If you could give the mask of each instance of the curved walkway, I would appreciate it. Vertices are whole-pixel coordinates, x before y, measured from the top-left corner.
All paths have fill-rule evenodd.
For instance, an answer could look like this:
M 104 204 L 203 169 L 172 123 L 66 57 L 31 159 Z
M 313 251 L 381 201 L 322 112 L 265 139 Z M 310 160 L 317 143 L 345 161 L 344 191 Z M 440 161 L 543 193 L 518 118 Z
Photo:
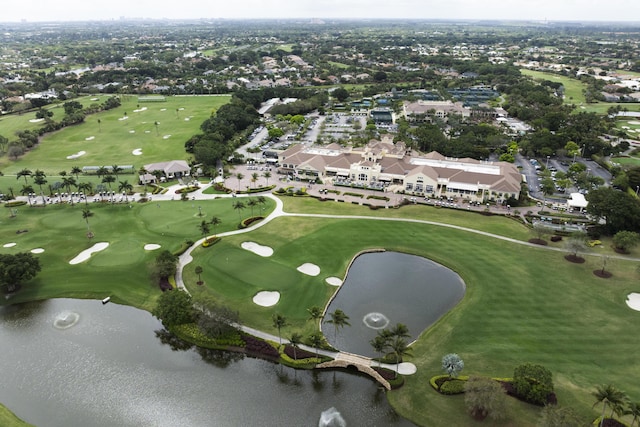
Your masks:
M 427 220 L 349 215 L 290 213 L 284 211 L 282 199 L 271 194 L 263 195 L 275 201 L 276 207 L 265 219 L 248 228 L 216 234 L 221 237 L 251 232 L 267 224 L 276 218 L 285 216 L 296 217 L 339 219 L 353 219 L 383 221 L 396 221 L 431 225 L 459 230 L 498 239 L 509 242 L 535 248 L 570 253 L 567 249 L 543 246 L 471 228 Z M 350 364 L 362 366 L 370 369 L 374 366 L 378 366 L 399 372 L 404 375 L 410 375 L 416 373 L 416 367 L 413 363 L 387 364 L 374 364 L 371 358 L 344 352 L 334 352 L 316 349 L 302 344 L 300 348 L 330 357 L 341 362 L 337 364 L 346 366 Z M 179 257 L 176 275 L 176 283 L 177 287 L 187 292 L 182 275 L 184 267 L 193 260 L 191 254 L 193 250 L 202 244 L 206 238 L 201 238 L 190 247 Z M 290 343 L 286 339 L 239 324 L 240 329 L 252 335 L 275 342 Z M 236 197 L 230 195 L 211 195 L 203 194 L 204 188 L 191 194 L 192 198 L 198 200 L 231 197 Z M 634 258 L 612 255 L 609 257 L 633 261 L 640 261 L 640 258 Z M 375 378 L 388 388 L 388 382 Z M 154 195 L 154 200 L 167 200 L 166 196 L 158 199 Z M 237 197 L 248 197 L 251 195 L 239 195 Z M 327 363 L 327 367 L 334 366 Z M 594 256 L 603 256 L 598 254 Z

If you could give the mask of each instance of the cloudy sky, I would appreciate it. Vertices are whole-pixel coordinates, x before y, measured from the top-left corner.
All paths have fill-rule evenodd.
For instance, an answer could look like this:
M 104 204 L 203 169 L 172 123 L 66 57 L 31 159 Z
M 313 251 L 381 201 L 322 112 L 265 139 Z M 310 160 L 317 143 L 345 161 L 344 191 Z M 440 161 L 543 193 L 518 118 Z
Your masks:
M 125 18 L 283 18 L 412 18 L 435 19 L 504 19 L 527 20 L 614 21 L 640 21 L 640 1 L 636 0 L 238 0 L 234 1 L 214 0 L 107 0 L 103 1 L 81 0 L 7 0 L 0 10 L 0 22 L 27 20 L 32 22 L 39 21 L 107 20 Z

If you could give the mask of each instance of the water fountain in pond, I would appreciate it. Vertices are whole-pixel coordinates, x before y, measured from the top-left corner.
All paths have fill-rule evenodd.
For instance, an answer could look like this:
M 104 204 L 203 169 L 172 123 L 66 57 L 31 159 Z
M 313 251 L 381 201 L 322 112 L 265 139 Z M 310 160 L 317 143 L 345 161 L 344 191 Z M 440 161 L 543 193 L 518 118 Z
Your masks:
M 383 329 L 388 326 L 389 320 L 384 314 L 377 312 L 367 313 L 363 318 L 363 321 L 366 326 L 372 329 L 378 330 Z
M 346 422 L 337 409 L 332 407 L 322 412 L 320 418 L 318 426 L 321 427 L 346 427 Z
M 69 311 L 63 311 L 56 316 L 53 324 L 55 328 L 60 329 L 67 329 L 73 326 L 78 322 L 80 317 L 78 313 Z

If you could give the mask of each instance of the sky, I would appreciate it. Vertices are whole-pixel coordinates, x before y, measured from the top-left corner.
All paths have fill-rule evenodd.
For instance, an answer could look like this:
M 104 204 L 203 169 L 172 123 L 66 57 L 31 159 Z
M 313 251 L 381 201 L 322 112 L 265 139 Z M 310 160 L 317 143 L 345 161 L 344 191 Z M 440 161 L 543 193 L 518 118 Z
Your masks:
M 109 0 L 102 1 L 80 0 L 4 0 L 8 3 L 0 7 L 0 22 L 14 22 L 25 20 L 31 22 L 52 21 L 105 20 L 125 18 L 179 19 L 224 18 L 230 19 L 281 18 L 359 18 L 478 19 L 554 21 L 631 21 L 640 22 L 640 1 L 636 0 L 237 0 L 233 1 L 215 0 Z

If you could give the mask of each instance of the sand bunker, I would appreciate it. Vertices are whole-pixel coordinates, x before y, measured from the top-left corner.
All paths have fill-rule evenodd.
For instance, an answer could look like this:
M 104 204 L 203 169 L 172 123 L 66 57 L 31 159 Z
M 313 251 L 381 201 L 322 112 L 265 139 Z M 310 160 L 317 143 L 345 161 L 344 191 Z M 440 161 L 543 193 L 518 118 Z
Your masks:
M 126 120 L 129 118 L 126 116 L 124 117 L 122 117 L 117 120 L 121 121 Z
M 142 108 L 134 110 L 132 111 L 136 113 L 141 112 L 147 110 L 147 107 L 142 107 Z
M 630 129 L 630 127 L 628 126 L 621 126 L 622 129 Z
M 180 111 L 183 111 L 184 109 L 184 107 L 179 108 Z
M 34 123 L 36 123 L 44 121 L 44 118 L 38 118 L 36 119 L 30 119 L 29 122 Z
M 632 121 L 628 121 L 627 123 L 631 125 L 640 125 L 640 121 L 636 121 L 634 120 Z
M 311 276 L 316 276 L 320 274 L 320 269 L 317 265 L 310 263 L 305 263 L 296 268 L 298 269 L 297 270 L 304 274 Z
M 164 134 L 163 139 L 168 139 L 172 136 L 170 135 L 165 135 Z
M 398 373 L 399 373 L 403 375 L 411 375 L 416 374 L 417 370 L 416 366 L 412 363 L 408 362 L 403 362 L 398 365 Z
M 84 139 L 87 141 L 90 141 L 96 138 L 94 137 L 96 136 L 90 136 Z
M 142 150 L 141 148 L 137 148 L 132 151 L 132 154 L 136 156 L 142 155 Z
M 152 131 L 147 130 L 144 131 L 145 134 L 148 134 Z
M 74 265 L 85 261 L 90 258 L 92 253 L 101 251 L 105 249 L 109 246 L 109 242 L 101 242 L 97 243 L 90 248 L 83 251 L 70 261 L 69 260 L 69 264 Z
M 162 108 L 162 109 L 159 110 L 161 111 L 166 111 L 167 109 L 166 108 Z
M 632 309 L 638 311 L 640 311 L 640 293 L 629 293 L 627 297 L 626 304 Z
M 8 243 L 3 245 L 4 248 L 10 248 L 16 246 L 16 243 L 14 242 L 10 243 Z
M 129 132 L 130 134 L 134 134 L 135 132 L 135 130 L 130 130 Z
M 148 251 L 156 250 L 160 248 L 162 246 L 158 244 L 146 244 L 145 246 L 144 244 L 144 249 Z
M 325 279 L 326 283 L 332 286 L 341 286 L 343 282 L 342 280 L 336 277 L 329 277 Z
M 89 100 L 93 101 L 97 101 L 100 99 L 98 98 L 92 98 Z
M 263 246 L 258 244 L 254 242 L 244 242 L 240 245 L 243 249 L 248 250 L 260 256 L 264 257 L 268 257 L 273 255 L 273 249 L 267 246 Z
M 190 121 L 190 118 L 188 117 L 183 119 L 185 120 L 183 121 Z
M 68 156 L 65 158 L 72 160 L 72 159 L 76 159 L 82 156 L 87 153 L 84 151 L 80 151 L 76 153 Z
M 39 254 L 44 252 L 44 249 L 42 248 L 35 248 L 30 251 L 30 252 L 34 254 Z
M 265 307 L 269 307 L 274 305 L 278 302 L 280 297 L 280 293 L 276 291 L 262 291 L 258 293 L 253 297 L 253 302 L 258 305 Z

